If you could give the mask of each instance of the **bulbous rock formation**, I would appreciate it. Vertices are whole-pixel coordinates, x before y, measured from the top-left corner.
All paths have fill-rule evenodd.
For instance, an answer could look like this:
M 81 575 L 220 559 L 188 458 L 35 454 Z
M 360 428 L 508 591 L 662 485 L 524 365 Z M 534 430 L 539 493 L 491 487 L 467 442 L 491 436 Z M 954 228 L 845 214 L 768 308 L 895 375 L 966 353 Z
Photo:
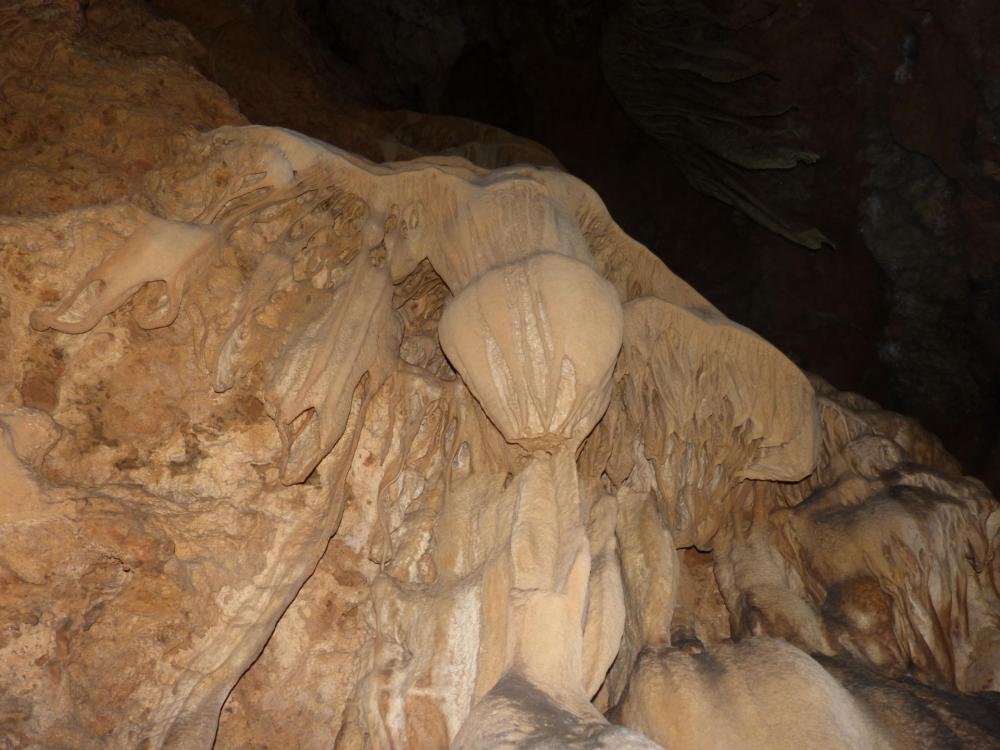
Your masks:
M 117 358 L 158 345 L 147 330 L 185 324 L 169 341 L 208 415 L 231 393 L 260 404 L 244 454 L 257 479 L 226 465 L 234 447 L 217 439 L 194 444 L 190 484 L 172 522 L 157 521 L 155 463 L 140 473 L 147 510 L 111 476 L 98 481 L 131 525 L 150 528 L 143 547 L 106 553 L 121 566 L 124 591 L 173 591 L 179 612 L 197 612 L 211 627 L 171 625 L 191 643 L 171 658 L 157 648 L 160 693 L 139 674 L 100 676 L 134 695 L 117 722 L 83 725 L 80 744 L 147 740 L 164 747 L 209 746 L 227 692 L 262 648 L 282 611 L 314 568 L 331 533 L 367 556 L 373 628 L 352 666 L 356 678 L 344 710 L 337 747 L 648 746 L 642 737 L 608 727 L 597 706 L 617 707 L 615 717 L 661 742 L 676 743 L 680 726 L 656 707 L 695 687 L 650 676 L 675 673 L 671 623 L 684 573 L 675 548 L 714 549 L 716 573 L 734 631 L 771 632 L 815 653 L 846 652 L 893 677 L 905 671 L 962 689 L 992 688 L 996 672 L 996 589 L 989 586 L 998 511 L 990 498 L 962 507 L 956 477 L 933 486 L 950 500 L 919 511 L 933 520 L 918 539 L 939 539 L 935 562 L 943 565 L 956 534 L 969 537 L 973 558 L 954 560 L 950 575 L 925 590 L 887 557 L 878 569 L 847 567 L 836 552 L 865 538 L 846 516 L 830 532 L 816 528 L 824 505 L 790 489 L 808 485 L 827 504 L 879 492 L 881 471 L 898 472 L 906 450 L 877 427 L 870 441 L 836 439 L 838 413 L 788 360 L 749 331 L 731 323 L 618 231 L 591 190 L 561 172 L 517 167 L 489 172 L 452 159 L 376 165 L 288 131 L 250 126 L 192 136 L 184 154 L 146 179 L 145 210 L 112 207 L 9 225 L 7 236 L 29 238 L 81 220 L 125 222 L 127 235 L 53 307 L 33 310 L 32 325 L 83 336 L 125 329 Z M 250 580 L 211 536 L 184 531 L 196 516 L 207 532 L 233 513 L 231 497 L 268 505 L 285 495 L 297 510 L 272 517 L 273 534 L 297 534 L 295 546 L 270 548 Z M 949 596 L 961 626 L 917 653 L 907 630 L 874 630 L 865 575 L 876 582 L 904 581 L 898 602 L 919 629 L 919 598 Z M 864 710 L 821 667 L 791 646 L 781 646 L 805 691 L 841 690 L 845 714 L 811 730 L 847 746 L 894 747 L 886 729 L 872 719 L 861 729 L 850 713 Z M 98 679 L 104 631 L 128 663 L 140 642 L 122 593 L 89 608 L 69 653 L 93 640 L 97 654 L 78 666 L 81 687 Z M 36 504 L 87 495 L 83 487 L 33 478 L 46 452 L 54 466 L 66 466 L 64 453 L 9 438 L 8 474 Z M 72 729 L 29 703 L 24 736 L 47 742 Z M 717 645 L 736 673 L 787 658 Z M 32 574 L 18 561 L 7 566 L 57 600 L 53 563 Z M 16 407 L 4 424 L 35 423 L 43 436 L 57 433 L 44 414 Z M 785 535 L 774 539 L 754 519 L 764 517 L 779 497 Z M 69 514 L 47 511 L 67 531 L 91 505 Z M 54 681 L 44 694 L 57 706 L 64 688 Z M 836 465 L 857 466 L 855 481 L 836 475 Z M 130 334 L 121 307 L 127 307 L 140 327 Z M 266 440 L 265 412 L 281 438 Z M 359 501 L 346 527 L 344 500 Z M 437 326 L 449 368 L 430 335 Z M 774 582 L 769 564 L 795 582 Z M 601 279 L 602 263 L 612 262 L 618 272 Z M 848 558 L 874 562 L 875 550 Z M 399 304 L 406 288 L 423 290 Z
M 133 748 L 320 747 L 340 748 L 663 747 L 831 748 L 999 747 L 1000 611 L 1000 508 L 979 482 L 962 476 L 934 439 L 908 420 L 805 375 L 774 347 L 724 316 L 617 226 L 591 188 L 555 168 L 477 166 L 453 154 L 378 164 L 289 130 L 229 125 L 200 133 L 186 130 L 124 200 L 0 220 L 0 328 L 9 343 L 0 365 L 0 738 L 13 747 Z

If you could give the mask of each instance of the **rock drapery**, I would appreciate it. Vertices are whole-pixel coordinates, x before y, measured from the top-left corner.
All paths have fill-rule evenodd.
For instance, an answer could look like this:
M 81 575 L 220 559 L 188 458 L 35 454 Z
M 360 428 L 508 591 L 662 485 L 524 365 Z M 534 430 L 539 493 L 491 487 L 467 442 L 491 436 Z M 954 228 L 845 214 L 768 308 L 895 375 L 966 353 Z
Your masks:
M 541 0 L 535 3 L 392 0 L 298 0 L 316 36 L 366 84 L 369 95 L 384 106 L 470 117 L 514 130 L 549 146 L 568 169 L 597 189 L 621 225 L 732 318 L 753 328 L 804 367 L 843 388 L 860 392 L 927 425 L 969 472 L 1000 493 L 1000 348 L 1000 263 L 998 257 L 1000 62 L 993 41 L 1000 33 L 994 0 L 868 3 L 863 0 L 708 2 L 701 0 Z M 817 226 L 837 247 L 810 253 L 757 226 L 758 222 L 797 242 L 818 245 Z M 283 118 L 255 119 L 315 133 Z M 158 0 L 163 7 L 182 8 L 186 0 Z M 320 138 L 345 146 L 345 136 Z
M 85 196 L 55 191 L 57 213 L 6 217 L 0 224 L 3 354 L 0 417 L 1 732 L 12 747 L 540 747 L 715 747 L 852 747 L 921 747 L 898 718 L 908 714 L 935 725 L 930 742 L 950 735 L 973 747 L 998 746 L 992 696 L 1000 676 L 999 507 L 978 481 L 958 476 L 954 461 L 914 423 L 807 377 L 767 342 L 732 322 L 617 227 L 593 190 L 560 170 L 520 166 L 485 169 L 452 154 L 376 164 L 289 130 L 242 125 L 234 115 L 199 132 L 179 127 L 142 173 Z M 60 54 L 80 52 L 63 39 Z

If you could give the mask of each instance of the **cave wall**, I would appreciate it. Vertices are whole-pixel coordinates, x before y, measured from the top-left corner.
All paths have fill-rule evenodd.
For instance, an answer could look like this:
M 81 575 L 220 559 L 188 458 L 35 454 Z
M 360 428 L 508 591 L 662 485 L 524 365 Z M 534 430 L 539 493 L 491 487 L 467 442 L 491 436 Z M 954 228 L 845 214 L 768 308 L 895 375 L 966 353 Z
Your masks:
M 997 145 L 998 111 L 996 38 L 1000 22 L 990 2 L 920 4 L 809 2 L 687 4 L 709 11 L 710 21 L 690 20 L 691 43 L 709 43 L 750 55 L 765 72 L 751 84 L 756 97 L 777 112 L 793 107 L 785 121 L 821 159 L 814 165 L 766 173 L 760 190 L 820 229 L 837 247 L 809 252 L 760 228 L 743 214 L 691 189 L 665 149 L 625 114 L 602 68 L 601 46 L 609 28 L 633 3 L 489 3 L 300 1 L 300 13 L 335 56 L 347 63 L 380 106 L 461 115 L 498 125 L 547 145 L 569 170 L 596 186 L 621 224 L 734 318 L 765 334 L 805 368 L 920 419 L 942 437 L 966 468 L 997 487 L 1000 450 L 997 433 L 998 361 Z
M 522 170 L 545 185 L 498 222 L 524 244 L 539 203 L 582 202 L 560 226 L 602 293 L 557 307 L 555 339 L 585 366 L 596 348 L 578 310 L 624 305 L 626 347 L 601 384 L 610 401 L 580 451 L 546 456 L 518 449 L 496 407 L 539 374 L 491 381 L 508 395 L 497 399 L 482 367 L 451 368 L 437 342 L 442 311 L 458 310 L 440 341 L 474 348 L 480 337 L 454 335 L 473 314 L 453 304 L 469 276 L 489 274 L 439 252 L 391 285 L 385 278 L 386 243 L 395 253 L 429 224 L 392 201 L 388 182 L 350 194 L 331 186 L 351 156 L 282 131 L 244 126 L 249 119 L 304 128 L 382 162 L 439 153 L 421 165 L 491 186 L 486 166 L 558 160 L 546 147 L 464 119 L 366 110 L 369 92 L 318 48 L 290 7 L 186 8 L 194 33 L 130 0 L 26 4 L 3 15 L 3 125 L 0 272 L 0 739 L 16 747 L 359 747 L 371 745 L 498 747 L 508 731 L 568 732 L 581 747 L 650 747 L 600 714 L 664 741 L 681 730 L 685 747 L 749 737 L 760 747 L 801 746 L 803 731 L 902 748 L 997 744 L 995 691 L 998 677 L 997 504 L 930 435 L 911 420 L 807 377 L 767 342 L 729 321 L 613 224 L 597 197 L 562 172 Z M 615 174 L 645 176 L 675 202 L 626 204 L 682 253 L 676 265 L 705 274 L 705 291 L 743 290 L 733 297 L 767 321 L 779 319 L 757 285 L 740 256 L 706 254 L 700 237 L 757 237 L 800 273 L 807 293 L 829 258 L 841 259 L 842 291 L 852 279 L 846 256 L 791 247 L 685 187 L 659 150 L 607 99 L 589 107 L 637 145 Z M 343 431 L 298 465 L 291 445 L 302 435 L 282 413 L 285 400 L 307 399 Z M 903 186 L 932 193 L 943 184 L 926 162 L 893 151 L 878 175 L 881 201 L 898 201 Z M 523 312 L 486 284 L 472 298 L 504 302 L 480 326 L 501 342 L 508 373 L 528 360 L 503 316 Z M 281 31 L 280 65 L 249 56 L 265 37 L 261 24 Z M 676 236 L 657 211 L 686 201 L 692 234 Z M 837 342 L 800 330 L 801 341 L 838 362 Z M 555 285 L 576 260 L 523 275 Z M 570 680 L 558 659 L 577 648 L 586 671 Z M 737 712 L 719 698 L 719 684 L 734 698 L 774 698 Z M 672 722 L 665 701 L 703 717 Z M 361 166 L 381 180 L 408 166 Z M 547 568 L 569 577 L 539 594 Z M 383 233 L 381 247 L 367 248 L 360 227 Z M 890 241 L 907 228 L 871 221 Z M 446 237 L 459 252 L 479 249 L 459 235 Z M 394 375 L 378 371 L 388 340 Z M 463 195 L 484 222 L 499 217 Z M 781 720 L 761 726 L 760 705 Z M 225 91 L 198 72 L 226 77 Z M 493 685 L 508 661 L 519 669 Z M 593 128 L 575 128 L 585 145 Z

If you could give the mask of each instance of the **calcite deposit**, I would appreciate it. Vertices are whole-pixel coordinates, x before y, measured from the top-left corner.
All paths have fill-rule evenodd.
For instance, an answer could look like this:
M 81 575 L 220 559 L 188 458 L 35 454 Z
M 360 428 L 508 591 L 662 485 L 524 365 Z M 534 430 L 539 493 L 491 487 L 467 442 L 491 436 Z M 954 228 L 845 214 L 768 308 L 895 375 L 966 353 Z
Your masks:
M 185 43 L 167 48 L 140 35 L 115 49 L 70 6 L 29 2 L 4 10 L 5 36 L 38 52 L 44 64 L 0 89 L 31 113 L 85 112 L 95 98 L 62 99 L 60 55 L 101 66 L 116 96 L 161 74 L 191 82 L 171 94 L 120 105 L 126 116 L 160 113 L 162 132 L 99 117 L 76 142 L 61 132 L 18 136 L 2 154 L 12 184 L 0 208 L 0 745 L 13 748 L 751 748 L 1000 748 L 1000 504 L 917 424 L 807 375 L 758 335 L 727 318 L 618 226 L 592 188 L 556 167 L 523 164 L 545 150 L 474 125 L 374 115 L 444 154 L 397 153 L 381 164 L 289 129 L 244 124 L 223 93 L 200 78 L 176 49 L 198 49 L 176 26 L 148 20 L 154 41 L 168 28 Z M 40 201 L 85 152 L 103 181 Z

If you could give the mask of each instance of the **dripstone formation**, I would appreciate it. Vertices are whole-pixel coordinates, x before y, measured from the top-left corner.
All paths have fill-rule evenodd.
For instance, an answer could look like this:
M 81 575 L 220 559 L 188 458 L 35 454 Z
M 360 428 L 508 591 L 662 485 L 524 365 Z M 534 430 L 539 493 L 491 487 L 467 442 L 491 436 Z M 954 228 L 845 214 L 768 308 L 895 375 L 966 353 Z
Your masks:
M 179 108 L 134 173 L 34 211 L 24 192 L 0 220 L 0 745 L 13 748 L 751 748 L 1000 748 L 1000 506 L 979 481 L 959 475 L 956 462 L 916 423 L 806 375 L 769 343 L 727 318 L 618 227 L 593 189 L 556 167 L 478 165 L 456 153 L 377 163 L 287 129 L 244 125 L 217 91 L 226 122 L 190 122 Z M 28 4 L 18 10 L 28 30 L 46 9 L 67 24 L 64 38 L 36 30 L 26 45 L 107 66 L 116 53 L 83 47 L 59 6 Z M 48 181 L 68 167 L 54 135 L 35 156 Z M 478 151 L 481 163 L 519 161 L 519 140 Z M 115 149 L 113 122 L 92 132 L 96 151 Z M 164 76 L 197 74 L 158 56 Z M 29 86 L 5 94 L 44 108 Z

